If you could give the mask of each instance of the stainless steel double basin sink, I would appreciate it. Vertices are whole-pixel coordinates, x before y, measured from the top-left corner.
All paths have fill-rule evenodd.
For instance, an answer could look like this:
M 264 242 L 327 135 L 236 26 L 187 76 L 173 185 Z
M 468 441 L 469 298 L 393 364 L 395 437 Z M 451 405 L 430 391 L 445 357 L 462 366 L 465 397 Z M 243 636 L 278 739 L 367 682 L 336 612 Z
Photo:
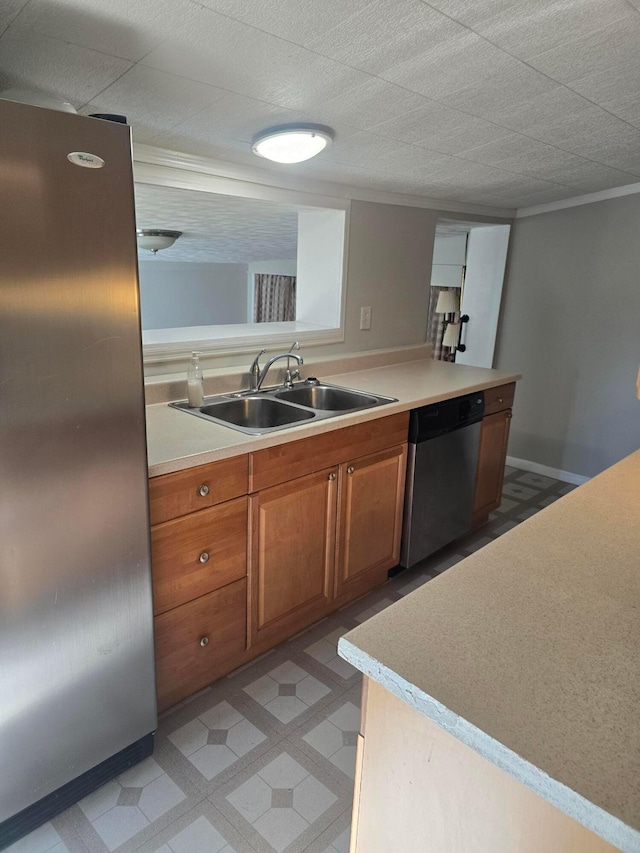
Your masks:
M 189 407 L 188 402 L 177 402 L 170 405 L 188 413 L 251 435 L 259 435 L 309 422 L 380 406 L 397 400 L 393 398 L 316 382 L 303 381 L 290 388 L 282 387 L 255 392 L 246 392 L 205 398 L 203 406 L 196 408 Z

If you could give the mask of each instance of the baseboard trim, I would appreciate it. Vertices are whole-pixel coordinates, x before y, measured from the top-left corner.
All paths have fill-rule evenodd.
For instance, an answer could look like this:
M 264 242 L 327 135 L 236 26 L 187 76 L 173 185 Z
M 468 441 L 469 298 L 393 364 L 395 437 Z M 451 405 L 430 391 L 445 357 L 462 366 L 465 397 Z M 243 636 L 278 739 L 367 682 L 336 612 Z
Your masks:
M 18 813 L 0 823 L 0 850 L 3 850 L 28 834 L 126 770 L 152 754 L 154 746 L 154 733 L 149 733 L 91 769 L 87 771 Z
M 581 485 L 591 479 L 589 477 L 577 474 L 515 457 L 507 456 L 506 461 L 507 465 L 533 473 L 551 477 L 560 481 L 575 485 Z

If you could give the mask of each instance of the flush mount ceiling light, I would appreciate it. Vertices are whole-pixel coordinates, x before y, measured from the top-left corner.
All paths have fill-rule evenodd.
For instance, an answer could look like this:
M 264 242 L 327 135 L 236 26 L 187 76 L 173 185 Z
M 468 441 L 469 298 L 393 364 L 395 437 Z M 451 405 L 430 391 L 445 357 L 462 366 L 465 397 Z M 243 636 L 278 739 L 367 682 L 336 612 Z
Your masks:
M 333 132 L 330 128 L 319 125 L 307 124 L 297 124 L 274 127 L 264 130 L 253 139 L 252 146 L 252 151 L 257 155 L 276 162 L 290 164 L 305 161 L 318 154 L 328 146 L 333 141 Z
M 148 250 L 155 255 L 159 251 L 171 247 L 181 235 L 181 231 L 158 229 L 137 229 L 136 233 L 138 245 L 140 248 Z

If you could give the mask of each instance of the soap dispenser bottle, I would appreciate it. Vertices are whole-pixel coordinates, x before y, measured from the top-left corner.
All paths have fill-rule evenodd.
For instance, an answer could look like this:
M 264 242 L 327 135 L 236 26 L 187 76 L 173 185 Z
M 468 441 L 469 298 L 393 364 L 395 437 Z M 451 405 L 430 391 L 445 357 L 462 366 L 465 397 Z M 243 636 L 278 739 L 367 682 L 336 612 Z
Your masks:
M 202 369 L 199 360 L 200 352 L 193 351 L 187 373 L 187 394 L 189 407 L 194 408 L 198 408 L 203 405 L 204 391 Z

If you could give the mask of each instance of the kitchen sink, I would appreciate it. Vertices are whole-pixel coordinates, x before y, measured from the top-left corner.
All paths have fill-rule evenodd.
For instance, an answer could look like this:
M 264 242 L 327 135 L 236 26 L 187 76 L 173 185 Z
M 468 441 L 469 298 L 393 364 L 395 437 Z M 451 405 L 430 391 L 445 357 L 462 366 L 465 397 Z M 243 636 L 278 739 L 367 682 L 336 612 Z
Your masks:
M 290 405 L 265 395 L 256 395 L 231 399 L 227 398 L 205 403 L 202 407 L 194 409 L 189 407 L 187 403 L 171 404 L 187 412 L 235 428 L 250 434 L 259 434 L 309 420 L 315 418 L 315 413 L 306 409 Z
M 276 399 L 292 402 L 318 410 L 340 412 L 369 408 L 378 404 L 378 398 L 365 393 L 326 385 L 307 385 L 303 383 L 296 387 L 280 391 L 275 394 Z
M 325 419 L 347 413 L 375 407 L 397 401 L 392 398 L 307 380 L 296 384 L 290 388 L 279 387 L 252 392 L 245 392 L 205 398 L 204 405 L 198 408 L 191 408 L 186 401 L 170 403 L 172 407 L 207 420 L 253 435 L 258 435 L 295 426 L 313 420 Z
M 253 429 L 269 429 L 284 426 L 313 418 L 313 413 L 285 405 L 278 401 L 267 397 L 254 396 L 209 404 L 200 408 L 201 413 L 221 421 L 225 421 L 235 426 Z

